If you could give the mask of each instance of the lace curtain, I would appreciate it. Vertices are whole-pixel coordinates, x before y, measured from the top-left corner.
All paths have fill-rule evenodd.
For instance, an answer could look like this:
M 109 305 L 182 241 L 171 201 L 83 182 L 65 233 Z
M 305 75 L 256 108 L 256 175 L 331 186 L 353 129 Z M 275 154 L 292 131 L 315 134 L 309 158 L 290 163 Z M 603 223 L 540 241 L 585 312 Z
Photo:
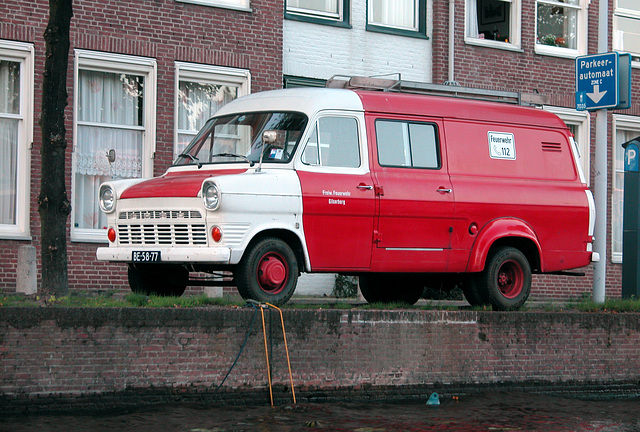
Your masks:
M 74 207 L 76 228 L 106 228 L 106 217 L 98 209 L 98 188 L 101 183 L 112 178 L 140 178 L 142 169 L 143 123 L 143 77 L 133 75 L 85 70 L 79 70 L 77 125 L 77 140 L 74 151 L 75 163 L 75 194 Z M 111 149 L 116 150 L 116 162 L 109 164 L 106 154 Z
M 16 224 L 17 160 L 18 134 L 20 119 L 15 117 L 20 114 L 20 63 L 1 60 L 0 65 L 0 224 Z

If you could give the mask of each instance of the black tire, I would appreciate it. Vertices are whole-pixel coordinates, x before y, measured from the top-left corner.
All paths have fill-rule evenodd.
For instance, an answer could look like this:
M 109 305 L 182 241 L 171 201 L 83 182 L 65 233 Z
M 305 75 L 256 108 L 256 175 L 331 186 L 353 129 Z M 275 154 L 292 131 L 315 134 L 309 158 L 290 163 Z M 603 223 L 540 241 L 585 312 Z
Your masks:
M 492 306 L 494 310 L 517 310 L 525 303 L 530 293 L 532 279 L 530 264 L 522 252 L 512 247 L 500 247 L 489 256 L 484 270 L 479 277 L 478 291 Z
M 465 298 L 471 306 L 484 306 L 490 304 L 489 300 L 483 297 L 481 288 L 480 287 L 481 280 L 481 275 L 473 274 L 463 281 L 461 287 Z
M 132 292 L 148 295 L 169 296 L 181 296 L 184 292 L 188 284 L 188 270 L 182 266 L 178 265 L 162 264 L 129 264 L 128 271 L 128 279 Z
M 237 288 L 241 296 L 246 300 L 253 300 L 264 303 L 268 303 L 279 306 L 285 304 L 294 293 L 299 275 L 299 267 L 295 254 L 289 245 L 281 239 L 273 237 L 267 237 L 252 245 L 244 254 L 234 273 Z
M 360 290 L 363 296 L 368 303 L 400 303 L 408 305 L 413 305 L 421 298 L 424 288 L 424 284 L 414 278 L 391 274 L 367 274 L 359 276 Z

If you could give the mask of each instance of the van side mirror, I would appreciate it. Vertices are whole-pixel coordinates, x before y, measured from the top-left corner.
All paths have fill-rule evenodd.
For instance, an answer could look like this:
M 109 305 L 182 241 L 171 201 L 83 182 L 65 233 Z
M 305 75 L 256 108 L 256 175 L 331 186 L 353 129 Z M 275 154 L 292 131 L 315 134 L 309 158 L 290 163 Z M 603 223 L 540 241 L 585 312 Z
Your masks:
M 263 143 L 265 146 L 269 145 L 273 148 L 284 148 L 284 140 L 278 140 L 279 131 L 275 130 L 267 130 L 263 132 Z

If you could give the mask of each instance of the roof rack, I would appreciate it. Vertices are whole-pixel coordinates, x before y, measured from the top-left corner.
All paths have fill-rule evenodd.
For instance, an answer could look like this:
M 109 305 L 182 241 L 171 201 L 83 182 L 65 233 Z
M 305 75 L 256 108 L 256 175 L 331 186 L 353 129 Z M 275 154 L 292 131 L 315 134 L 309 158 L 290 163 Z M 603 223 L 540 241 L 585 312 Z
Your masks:
M 461 86 L 455 81 L 442 84 L 423 83 L 403 80 L 398 72 L 396 79 L 384 78 L 377 76 L 366 77 L 358 76 L 334 75 L 327 81 L 325 86 L 329 88 L 339 88 L 363 90 L 372 90 L 407 93 L 436 95 L 480 100 L 493 101 L 532 106 L 541 106 L 548 103 L 548 96 L 539 94 L 475 88 Z

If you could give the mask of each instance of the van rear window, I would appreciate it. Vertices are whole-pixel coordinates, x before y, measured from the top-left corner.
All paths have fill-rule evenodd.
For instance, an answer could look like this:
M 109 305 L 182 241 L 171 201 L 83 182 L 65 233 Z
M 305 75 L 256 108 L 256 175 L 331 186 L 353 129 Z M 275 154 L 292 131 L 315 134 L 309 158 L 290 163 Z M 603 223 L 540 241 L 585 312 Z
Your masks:
M 378 154 L 378 161 L 381 166 L 438 169 L 440 165 L 438 146 L 435 125 L 427 123 L 412 122 L 378 119 L 375 124 Z

